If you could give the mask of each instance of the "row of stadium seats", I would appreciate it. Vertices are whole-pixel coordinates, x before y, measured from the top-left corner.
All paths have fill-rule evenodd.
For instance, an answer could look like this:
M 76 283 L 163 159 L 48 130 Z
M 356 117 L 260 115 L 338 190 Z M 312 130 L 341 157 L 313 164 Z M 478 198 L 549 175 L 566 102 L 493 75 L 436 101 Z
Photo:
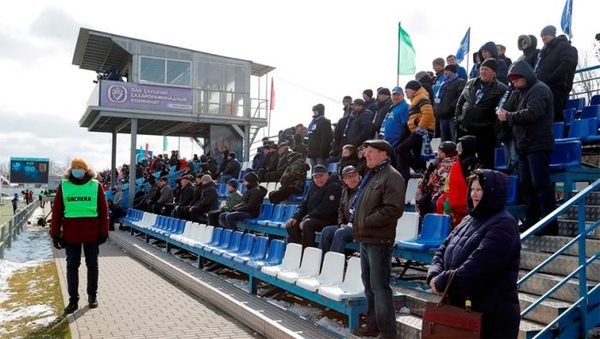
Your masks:
M 551 156 L 550 167 L 553 170 L 557 170 L 569 168 L 581 167 L 582 155 L 582 145 L 580 140 L 572 138 L 567 138 L 565 139 L 555 139 L 555 147 Z M 505 159 L 504 148 L 498 146 L 495 150 L 495 169 L 501 171 L 505 171 L 507 167 Z

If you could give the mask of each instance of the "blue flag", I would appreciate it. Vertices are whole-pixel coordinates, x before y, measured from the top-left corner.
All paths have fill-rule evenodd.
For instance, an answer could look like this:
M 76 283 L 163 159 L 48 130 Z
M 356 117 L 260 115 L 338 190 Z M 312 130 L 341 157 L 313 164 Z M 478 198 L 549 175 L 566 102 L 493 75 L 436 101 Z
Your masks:
M 461 63 L 468 54 L 470 49 L 470 26 L 467 31 L 460 44 L 460 46 L 456 54 L 457 63 Z
M 561 19 L 561 26 L 562 30 L 571 40 L 572 36 L 572 10 L 573 0 L 566 0 Z

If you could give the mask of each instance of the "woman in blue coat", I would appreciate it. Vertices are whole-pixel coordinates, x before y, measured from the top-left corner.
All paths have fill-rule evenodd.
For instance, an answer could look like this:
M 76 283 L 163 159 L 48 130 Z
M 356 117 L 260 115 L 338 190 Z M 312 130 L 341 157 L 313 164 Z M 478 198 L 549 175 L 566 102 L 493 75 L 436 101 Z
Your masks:
M 520 255 L 520 239 L 516 220 L 505 209 L 507 194 L 507 178 L 501 173 L 489 170 L 476 170 L 469 180 L 469 190 L 468 203 L 469 213 L 447 238 L 437 251 L 428 272 L 427 281 L 436 294 L 443 292 L 450 274 L 454 271 L 455 275 L 448 292 L 450 304 L 464 308 L 466 299 L 471 301 L 473 311 L 482 312 L 482 338 L 517 338 L 519 329 L 520 315 L 517 286 Z

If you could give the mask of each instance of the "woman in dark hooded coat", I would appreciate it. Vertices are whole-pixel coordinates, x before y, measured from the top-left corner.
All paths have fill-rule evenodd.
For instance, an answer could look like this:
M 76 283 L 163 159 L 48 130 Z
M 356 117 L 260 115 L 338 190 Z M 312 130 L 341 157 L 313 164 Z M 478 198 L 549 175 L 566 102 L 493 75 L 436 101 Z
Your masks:
M 471 310 L 482 313 L 482 338 L 517 338 L 519 329 L 520 313 L 517 286 L 521 244 L 516 220 L 505 209 L 508 188 L 506 176 L 499 172 L 488 170 L 476 170 L 469 180 L 469 190 L 468 207 L 469 213 L 449 236 L 437 251 L 428 272 L 427 281 L 435 293 L 439 294 L 444 290 L 451 273 L 455 274 L 448 290 L 448 301 L 452 306 L 465 307 L 466 300 L 471 300 Z

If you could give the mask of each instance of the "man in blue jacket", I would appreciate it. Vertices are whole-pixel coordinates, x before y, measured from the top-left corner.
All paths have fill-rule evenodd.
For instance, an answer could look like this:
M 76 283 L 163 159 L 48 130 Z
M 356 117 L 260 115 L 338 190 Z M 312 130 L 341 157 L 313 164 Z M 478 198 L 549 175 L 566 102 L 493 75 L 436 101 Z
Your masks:
M 409 106 L 404 97 L 404 90 L 398 86 L 392 89 L 392 106 L 390 110 L 387 114 L 379 132 L 379 139 L 383 139 L 390 143 L 393 147 L 397 145 L 401 139 L 404 132 L 405 134 L 406 123 L 408 120 L 408 108 Z
M 554 148 L 553 125 L 554 114 L 553 97 L 550 88 L 545 84 L 537 79 L 531 66 L 525 60 L 519 60 L 511 66 L 508 77 L 515 89 L 502 109 L 498 110 L 498 120 L 503 121 L 508 121 L 515 139 L 516 149 L 519 156 L 519 177 L 524 199 L 526 206 L 526 218 L 523 226 L 524 230 L 532 226 L 545 216 L 551 213 L 556 207 L 553 184 L 550 179 L 550 158 Z M 557 235 L 558 226 L 555 220 L 543 230 L 545 234 Z

